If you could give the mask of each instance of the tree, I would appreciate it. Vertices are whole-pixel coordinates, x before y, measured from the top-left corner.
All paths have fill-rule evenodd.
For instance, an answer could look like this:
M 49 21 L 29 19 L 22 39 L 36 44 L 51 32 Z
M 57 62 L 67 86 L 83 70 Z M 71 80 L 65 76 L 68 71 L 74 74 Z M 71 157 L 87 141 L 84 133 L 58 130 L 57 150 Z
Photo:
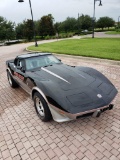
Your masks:
M 23 39 L 25 37 L 24 34 L 25 23 L 23 22 L 24 23 L 19 23 L 16 27 L 15 29 L 16 33 L 16 38 L 19 39 Z
M 71 32 L 75 31 L 75 27 L 77 22 L 75 18 L 67 17 L 67 19 L 66 20 L 62 22 L 60 26 L 61 30 L 65 31 L 67 34 L 67 32 Z
M 33 21 L 29 19 L 26 20 L 28 21 L 24 21 L 24 35 L 27 40 L 28 38 L 28 41 L 32 40 L 34 36 L 33 23 Z
M 57 22 L 54 24 L 55 32 L 59 34 L 60 32 L 60 28 L 61 22 Z
M 85 30 L 85 29 L 89 30 L 92 26 L 92 20 L 90 16 L 88 15 L 84 15 L 82 14 L 79 18 L 79 22 L 81 29 Z
M 60 30 L 58 31 L 67 32 L 65 33 L 70 32 L 76 32 L 80 33 L 81 30 L 86 30 L 84 29 L 90 30 L 92 27 L 92 20 L 90 16 L 88 15 L 83 15 L 83 14 L 77 19 L 69 17 L 64 21 L 60 23 L 57 24 L 57 28 Z
M 97 22 L 97 26 L 98 28 L 102 28 L 103 31 L 103 27 L 104 28 L 108 27 L 109 30 L 109 27 L 113 27 L 115 24 L 115 22 L 112 18 L 108 17 L 102 17 L 100 18 L 99 18 Z
M 39 35 L 39 22 L 41 21 L 38 20 L 36 21 L 34 21 L 35 31 L 36 35 Z
M 15 37 L 15 31 L 14 26 L 15 28 L 15 23 L 14 23 L 10 21 L 8 23 L 7 21 L 6 28 L 6 38 L 9 42 L 10 39 L 14 39 Z
M 39 22 L 39 33 L 41 36 L 45 36 L 49 35 L 50 36 L 55 35 L 55 29 L 53 23 L 54 18 L 53 18 L 51 14 L 49 14 L 47 15 L 42 17 Z
M 4 20 L 5 21 L 3 17 L 0 17 L 0 40 L 4 40 L 5 38 L 6 33 L 5 32 L 4 22 L 5 24 Z
M 5 18 L 1 17 L 0 18 L 0 40 L 6 40 L 7 39 L 8 40 L 16 38 L 15 37 L 15 30 L 14 29 L 15 23 L 11 22 L 12 21 L 7 21 Z

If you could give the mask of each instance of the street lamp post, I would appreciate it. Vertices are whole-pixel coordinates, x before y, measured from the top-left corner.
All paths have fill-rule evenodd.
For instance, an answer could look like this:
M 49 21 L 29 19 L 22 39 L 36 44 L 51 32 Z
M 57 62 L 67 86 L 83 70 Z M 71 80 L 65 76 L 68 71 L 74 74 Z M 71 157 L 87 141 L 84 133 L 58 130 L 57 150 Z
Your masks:
M 79 12 L 78 14 L 78 37 L 80 34 L 80 29 L 79 16 Z
M 92 21 L 93 23 L 93 27 L 92 38 L 94 38 L 94 33 L 95 21 L 95 5 L 96 1 L 99 1 L 99 3 L 100 1 L 99 6 L 102 6 L 102 0 L 94 0 L 94 6 L 93 17 Z
M 35 47 L 37 47 L 38 46 L 36 38 L 35 29 L 34 21 L 33 18 L 33 14 L 32 9 L 31 0 L 29 0 L 30 10 L 32 19 L 33 27 L 34 35 Z M 24 2 L 24 0 L 20 0 L 17 2 Z
M 118 31 L 119 29 L 119 23 L 120 15 L 118 18 Z

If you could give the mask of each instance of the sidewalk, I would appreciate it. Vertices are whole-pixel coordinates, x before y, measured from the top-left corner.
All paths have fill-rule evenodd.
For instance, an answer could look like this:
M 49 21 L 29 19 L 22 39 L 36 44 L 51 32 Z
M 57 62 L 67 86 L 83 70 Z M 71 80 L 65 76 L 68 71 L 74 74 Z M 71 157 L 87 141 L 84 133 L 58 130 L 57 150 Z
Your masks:
M 33 102 L 30 98 L 28 94 L 24 92 L 22 88 L 14 89 L 10 88 L 7 79 L 5 69 L 5 61 L 13 58 L 19 54 L 23 53 L 23 49 L 26 45 L 20 46 L 22 45 L 17 45 L 6 47 L 1 47 L 0 60 L 0 160 L 120 160 L 120 66 L 115 64 L 107 63 L 104 61 L 90 60 L 68 56 L 59 55 L 59 58 L 65 63 L 71 65 L 76 65 L 92 67 L 98 70 L 108 77 L 117 88 L 119 92 L 113 103 L 116 105 L 113 110 L 104 112 L 99 118 L 95 118 L 89 117 L 78 119 L 79 120 L 63 123 L 59 123 L 52 121 L 47 123 L 41 122 L 37 115 L 33 106 Z

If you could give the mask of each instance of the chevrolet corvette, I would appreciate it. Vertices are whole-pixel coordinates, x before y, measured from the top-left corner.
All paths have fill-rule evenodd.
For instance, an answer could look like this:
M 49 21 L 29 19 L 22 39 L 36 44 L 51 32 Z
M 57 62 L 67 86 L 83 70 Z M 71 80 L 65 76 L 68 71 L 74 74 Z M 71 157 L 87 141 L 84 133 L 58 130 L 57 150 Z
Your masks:
M 26 53 L 28 54 L 23 54 L 16 57 L 15 59 L 6 61 L 6 69 L 7 73 L 8 81 L 11 87 L 15 88 L 20 86 L 30 95 L 34 102 L 34 106 L 36 111 L 38 115 L 42 121 L 46 122 L 52 119 L 58 122 L 63 122 L 77 119 L 83 116 L 93 115 L 95 117 L 99 117 L 104 111 L 113 109 L 114 105 L 112 102 L 118 92 L 114 85 L 104 75 L 98 71 L 92 68 L 80 66 L 72 66 L 64 64 L 60 60 L 50 53 Z

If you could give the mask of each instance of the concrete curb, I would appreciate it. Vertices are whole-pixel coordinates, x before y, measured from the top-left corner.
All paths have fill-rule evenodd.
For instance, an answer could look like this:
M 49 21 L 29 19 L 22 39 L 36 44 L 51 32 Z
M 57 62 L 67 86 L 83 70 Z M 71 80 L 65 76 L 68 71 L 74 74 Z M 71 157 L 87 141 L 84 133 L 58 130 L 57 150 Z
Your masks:
M 36 51 L 30 50 L 26 48 L 25 49 L 26 51 L 31 52 L 39 52 L 41 51 Z
M 67 57 L 76 59 L 88 61 L 92 61 L 100 63 L 102 62 L 103 63 L 114 65 L 120 65 L 120 61 L 117 61 L 105 59 L 96 58 L 90 57 L 79 56 L 69 55 L 60 54 L 52 53 L 54 54 L 58 56 L 58 57 L 62 56 L 63 57 Z

